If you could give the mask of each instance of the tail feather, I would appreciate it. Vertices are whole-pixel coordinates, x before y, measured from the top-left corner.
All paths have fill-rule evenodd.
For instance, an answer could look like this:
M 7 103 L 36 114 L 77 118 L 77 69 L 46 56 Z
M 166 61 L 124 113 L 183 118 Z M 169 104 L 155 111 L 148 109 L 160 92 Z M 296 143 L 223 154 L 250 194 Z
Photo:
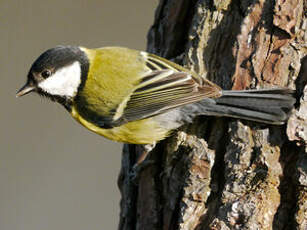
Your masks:
M 276 88 L 276 89 L 251 90 L 233 91 L 227 90 L 223 91 L 222 97 L 214 99 L 205 99 L 197 103 L 197 110 L 198 114 L 218 116 L 224 116 L 237 118 L 271 124 L 283 124 L 288 118 L 295 102 L 295 98 L 293 96 L 293 91 L 289 89 Z
M 294 91 L 287 89 L 282 90 L 282 89 L 267 89 L 263 90 L 254 90 L 232 91 L 223 91 L 223 96 L 216 100 L 218 104 L 228 104 L 232 105 L 235 104 L 240 105 L 246 107 L 252 107 L 250 108 L 256 107 L 260 108 L 270 106 L 270 107 L 283 108 L 285 109 L 288 108 L 292 109 L 295 100 L 293 96 Z

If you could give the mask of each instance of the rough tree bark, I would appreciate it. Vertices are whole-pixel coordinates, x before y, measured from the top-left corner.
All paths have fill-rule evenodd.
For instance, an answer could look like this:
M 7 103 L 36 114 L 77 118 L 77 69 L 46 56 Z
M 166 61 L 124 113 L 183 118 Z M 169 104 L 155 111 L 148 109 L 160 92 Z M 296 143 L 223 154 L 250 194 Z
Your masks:
M 307 2 L 302 0 L 161 0 L 156 12 L 154 23 L 148 34 L 148 51 L 178 62 L 195 71 L 226 89 L 240 89 L 268 87 L 278 85 L 296 89 L 298 102 L 288 123 L 282 127 L 263 125 L 233 119 L 209 117 L 198 117 L 193 124 L 187 125 L 166 140 L 158 144 L 149 157 L 154 163 L 147 166 L 141 173 L 137 184 L 130 180 L 129 175 L 138 153 L 138 147 L 133 145 L 124 145 L 121 174 L 118 181 L 122 196 L 119 230 L 136 229 L 296 229 L 307 230 L 307 156 L 306 152 L 307 132 L 307 45 L 306 21 Z

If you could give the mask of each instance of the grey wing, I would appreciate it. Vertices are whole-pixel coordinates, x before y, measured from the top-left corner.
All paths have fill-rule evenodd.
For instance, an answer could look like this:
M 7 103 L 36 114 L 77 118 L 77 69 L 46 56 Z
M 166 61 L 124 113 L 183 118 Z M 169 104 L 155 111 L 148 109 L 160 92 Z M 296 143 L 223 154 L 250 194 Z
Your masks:
M 117 108 L 117 110 L 114 116 L 114 120 L 121 124 L 132 121 L 148 118 L 171 110 L 181 106 L 199 101 L 205 98 L 217 97 L 220 96 L 220 88 L 211 84 L 200 85 L 198 81 L 190 73 L 182 72 L 177 72 L 169 69 L 167 70 L 159 70 L 150 72 L 149 74 L 144 76 L 138 86 L 126 101 L 123 101 Z

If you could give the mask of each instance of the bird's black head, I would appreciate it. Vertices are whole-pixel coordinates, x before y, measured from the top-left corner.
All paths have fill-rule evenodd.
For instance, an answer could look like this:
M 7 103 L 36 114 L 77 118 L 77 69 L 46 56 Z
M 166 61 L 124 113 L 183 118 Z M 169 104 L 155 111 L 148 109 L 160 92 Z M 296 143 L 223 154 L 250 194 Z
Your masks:
M 46 96 L 63 104 L 66 106 L 76 94 L 78 90 L 85 82 L 89 67 L 89 61 L 86 54 L 81 48 L 73 46 L 58 46 L 48 50 L 41 54 L 33 64 L 28 74 L 26 83 L 17 93 L 17 97 L 22 96 L 31 92 L 35 91 L 41 95 Z

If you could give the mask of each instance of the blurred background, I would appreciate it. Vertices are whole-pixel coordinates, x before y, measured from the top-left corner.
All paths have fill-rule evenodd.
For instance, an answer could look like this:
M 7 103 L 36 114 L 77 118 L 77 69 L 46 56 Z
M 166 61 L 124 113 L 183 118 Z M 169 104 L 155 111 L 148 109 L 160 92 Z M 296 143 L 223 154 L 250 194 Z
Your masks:
M 0 230 L 47 230 L 62 229 L 85 230 L 117 229 L 119 217 L 119 207 L 120 195 L 117 186 L 117 178 L 120 169 L 122 144 L 111 142 L 87 130 L 75 122 L 65 110 L 59 105 L 48 101 L 33 94 L 17 99 L 14 94 L 25 82 L 27 73 L 32 63 L 44 50 L 59 45 L 80 45 L 91 48 L 116 45 L 128 47 L 141 50 L 145 49 L 147 32 L 153 21 L 154 13 L 158 0 L 133 0 L 125 1 L 103 0 L 55 0 L 51 1 L 31 0 L 0 0 L 0 27 L 1 31 L 0 42 L 0 63 L 1 83 L 0 97 L 1 103 L 0 120 L 1 124 L 0 135 Z

